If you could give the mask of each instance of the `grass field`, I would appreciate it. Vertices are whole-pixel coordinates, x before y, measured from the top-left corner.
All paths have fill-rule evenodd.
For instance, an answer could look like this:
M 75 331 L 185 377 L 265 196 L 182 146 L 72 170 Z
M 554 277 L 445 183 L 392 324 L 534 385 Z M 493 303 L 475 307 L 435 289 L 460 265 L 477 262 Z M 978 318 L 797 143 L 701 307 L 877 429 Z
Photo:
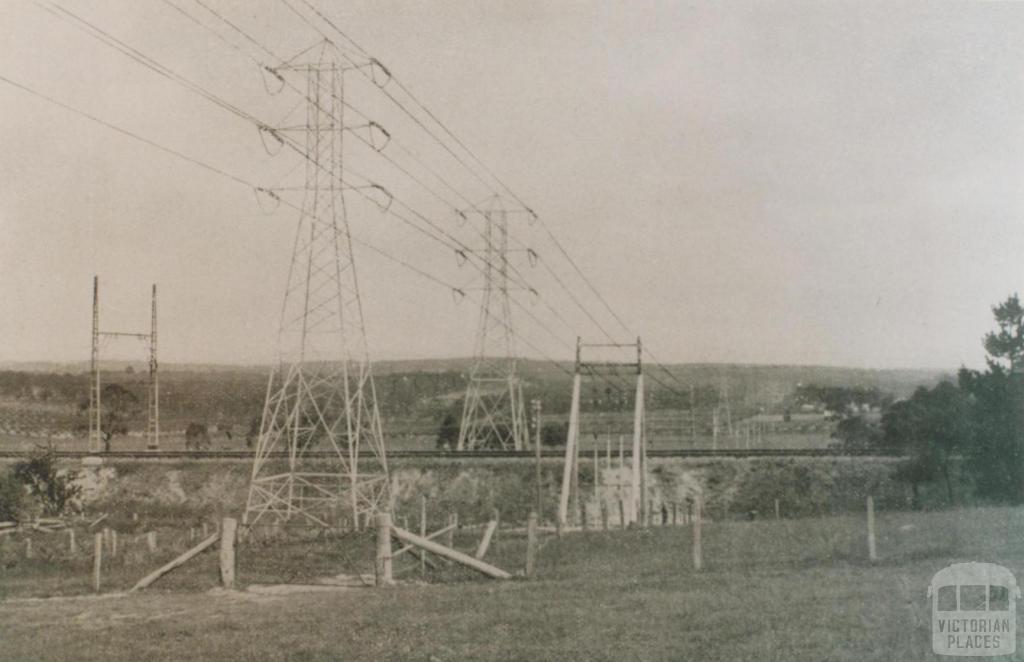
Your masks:
M 939 512 L 879 514 L 879 562 L 867 562 L 862 516 L 706 524 L 703 572 L 692 571 L 688 528 L 658 526 L 645 531 L 586 532 L 548 539 L 541 550 L 538 579 L 497 583 L 450 569 L 421 578 L 414 562 L 397 563 L 400 585 L 388 590 L 358 589 L 270 596 L 209 590 L 215 583 L 215 559 L 211 553 L 143 594 L 118 599 L 0 600 L 0 657 L 6 660 L 341 660 L 756 660 L 931 660 L 926 586 L 933 573 L 953 561 L 996 561 L 1019 575 L 1024 569 L 1024 509 L 985 508 Z M 332 540 L 315 543 L 241 548 L 238 572 L 243 583 L 274 580 L 311 581 L 315 574 L 337 572 L 343 556 L 355 553 L 362 568 L 368 567 L 369 546 L 345 548 Z M 514 571 L 522 565 L 523 539 L 502 533 L 488 560 Z M 475 534 L 466 530 L 456 545 L 471 550 Z

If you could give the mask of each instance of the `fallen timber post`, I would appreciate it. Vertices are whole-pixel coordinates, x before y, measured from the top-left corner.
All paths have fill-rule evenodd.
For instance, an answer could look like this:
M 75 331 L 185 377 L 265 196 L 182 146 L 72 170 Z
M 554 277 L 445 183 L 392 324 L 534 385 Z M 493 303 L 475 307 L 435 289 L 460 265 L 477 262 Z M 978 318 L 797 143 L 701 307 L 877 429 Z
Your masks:
M 430 540 L 454 530 L 456 526 L 455 524 L 449 524 L 443 528 L 426 536 L 425 539 Z M 400 555 L 406 552 L 417 553 L 414 545 L 406 545 L 393 553 L 392 558 L 396 558 Z
M 140 580 L 128 592 L 133 592 L 147 587 L 165 574 L 182 565 L 208 548 L 214 545 L 220 539 L 220 533 L 218 532 L 211 535 L 207 538 L 197 545 Z
M 498 579 L 508 579 L 512 576 L 507 572 L 473 557 L 436 543 L 428 539 L 414 534 L 397 527 L 392 527 L 392 534 L 402 542 L 414 546 L 459 563 L 490 577 Z

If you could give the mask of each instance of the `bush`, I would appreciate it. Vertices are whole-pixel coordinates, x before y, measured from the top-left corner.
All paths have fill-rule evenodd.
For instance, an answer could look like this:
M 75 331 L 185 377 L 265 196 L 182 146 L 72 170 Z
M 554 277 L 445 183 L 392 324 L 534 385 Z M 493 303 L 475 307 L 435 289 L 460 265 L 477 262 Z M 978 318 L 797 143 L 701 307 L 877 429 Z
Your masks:
M 60 516 L 81 493 L 81 486 L 75 483 L 78 477 L 77 472 L 69 471 L 59 472 L 56 465 L 56 452 L 51 447 L 34 452 L 28 459 L 15 464 L 13 470 L 14 481 L 28 487 L 29 492 L 39 500 L 44 516 Z
M 8 471 L 0 475 L 0 521 L 11 521 L 16 522 L 20 520 L 23 503 L 24 489 L 23 485 Z

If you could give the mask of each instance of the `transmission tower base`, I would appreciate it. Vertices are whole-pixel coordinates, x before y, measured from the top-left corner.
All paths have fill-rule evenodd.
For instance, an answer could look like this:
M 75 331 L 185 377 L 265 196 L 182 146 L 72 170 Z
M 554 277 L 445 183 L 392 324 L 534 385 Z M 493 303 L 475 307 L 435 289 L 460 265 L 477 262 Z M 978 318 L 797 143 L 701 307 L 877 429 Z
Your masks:
M 349 477 L 333 473 L 285 472 L 280 474 L 260 476 L 252 479 L 244 521 L 249 529 L 286 523 L 320 529 L 340 529 L 346 520 L 351 523 L 351 528 L 359 529 L 365 527 L 367 519 L 387 505 L 388 481 L 386 474 L 360 473 L 354 485 Z

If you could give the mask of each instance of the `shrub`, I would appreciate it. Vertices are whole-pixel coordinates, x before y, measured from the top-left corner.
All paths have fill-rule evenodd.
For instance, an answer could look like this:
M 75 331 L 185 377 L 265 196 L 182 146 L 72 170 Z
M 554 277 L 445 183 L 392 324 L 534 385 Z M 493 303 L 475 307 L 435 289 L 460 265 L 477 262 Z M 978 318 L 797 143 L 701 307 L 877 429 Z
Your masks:
M 39 500 L 43 513 L 48 516 L 59 516 L 80 495 L 81 486 L 75 483 L 78 477 L 77 472 L 69 471 L 59 472 L 56 465 L 56 453 L 51 447 L 34 452 L 29 458 L 14 465 L 13 474 L 15 481 L 28 487 L 29 492 Z
M 19 521 L 23 504 L 24 490 L 23 485 L 14 477 L 10 471 L 0 474 L 0 521 Z

